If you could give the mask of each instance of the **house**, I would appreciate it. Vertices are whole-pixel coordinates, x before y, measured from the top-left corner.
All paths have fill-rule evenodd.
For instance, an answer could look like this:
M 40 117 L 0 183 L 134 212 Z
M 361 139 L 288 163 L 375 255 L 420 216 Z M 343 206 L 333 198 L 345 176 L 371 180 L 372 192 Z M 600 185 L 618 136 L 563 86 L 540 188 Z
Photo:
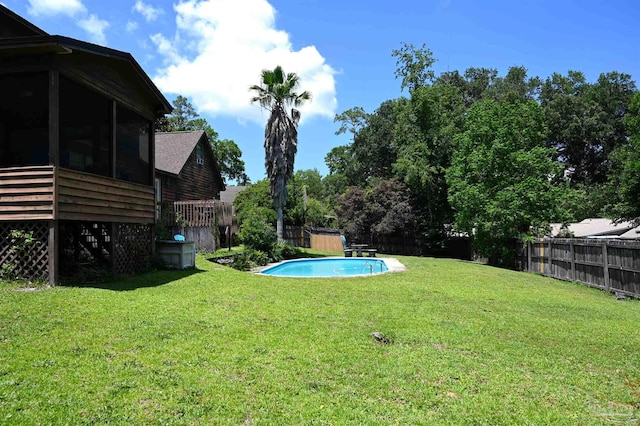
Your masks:
M 154 190 L 155 168 L 154 120 L 172 111 L 170 104 L 130 54 L 67 37 L 48 34 L 6 8 L 0 4 L 0 118 L 0 265 L 19 277 L 45 279 L 54 284 L 59 275 L 69 275 L 82 265 L 105 267 L 117 274 L 137 271 L 148 261 L 154 250 L 153 238 L 156 206 Z M 16 237 L 22 242 L 16 246 Z
M 163 203 L 187 200 L 211 200 L 220 198 L 220 192 L 224 190 L 224 183 L 208 138 L 203 130 L 197 131 L 163 132 L 156 133 L 156 175 L 155 184 L 158 203 Z
M 237 186 L 227 186 L 225 190 L 220 193 L 220 200 L 223 202 L 233 203 L 238 194 L 243 191 L 248 187 L 246 186 L 239 185 Z
M 551 235 L 555 237 L 565 234 L 577 238 L 635 238 L 630 231 L 634 230 L 635 226 L 630 222 L 617 222 L 604 218 L 587 218 L 580 222 L 576 223 L 570 223 L 564 228 L 562 223 L 554 223 L 550 224 L 552 229 Z

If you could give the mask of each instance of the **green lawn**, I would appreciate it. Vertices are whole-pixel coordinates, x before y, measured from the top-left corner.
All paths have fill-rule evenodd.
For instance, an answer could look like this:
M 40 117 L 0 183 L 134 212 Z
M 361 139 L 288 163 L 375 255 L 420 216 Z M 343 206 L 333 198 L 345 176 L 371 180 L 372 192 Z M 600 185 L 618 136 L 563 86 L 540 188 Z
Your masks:
M 198 259 L 196 272 L 157 272 L 109 284 L 114 289 L 61 287 L 29 292 L 17 291 L 16 284 L 0 284 L 0 424 L 235 424 L 413 424 L 548 425 L 635 424 L 640 418 L 640 301 L 619 301 L 604 292 L 525 273 L 514 272 L 461 261 L 398 257 L 408 268 L 407 272 L 374 277 L 339 279 L 289 279 L 252 275 Z M 369 334 L 382 331 L 392 343 L 380 345 Z

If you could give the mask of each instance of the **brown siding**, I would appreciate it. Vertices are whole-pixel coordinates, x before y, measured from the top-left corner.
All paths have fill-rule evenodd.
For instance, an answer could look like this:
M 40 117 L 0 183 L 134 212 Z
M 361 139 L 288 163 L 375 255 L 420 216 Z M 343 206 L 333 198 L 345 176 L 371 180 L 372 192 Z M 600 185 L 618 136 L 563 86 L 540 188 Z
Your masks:
M 29 167 L 0 168 L 0 221 L 44 220 L 49 219 L 54 219 L 54 170 L 52 166 L 33 166 Z
M 208 200 L 218 198 L 220 189 L 217 184 L 217 180 L 215 174 L 215 167 L 212 156 L 207 154 L 209 150 L 203 146 L 204 160 L 204 164 L 197 164 L 197 153 L 195 147 L 182 170 L 178 181 L 177 196 L 177 200 Z M 204 144 L 206 140 L 202 139 L 197 144 Z
M 162 202 L 172 202 L 177 201 L 178 181 L 178 177 L 162 173 L 158 173 L 156 170 L 156 177 L 161 178 L 162 194 Z
M 57 183 L 58 209 L 58 219 L 65 220 L 80 220 L 104 222 L 139 223 L 153 223 L 155 218 L 155 197 L 153 187 L 140 185 L 99 176 L 59 168 Z

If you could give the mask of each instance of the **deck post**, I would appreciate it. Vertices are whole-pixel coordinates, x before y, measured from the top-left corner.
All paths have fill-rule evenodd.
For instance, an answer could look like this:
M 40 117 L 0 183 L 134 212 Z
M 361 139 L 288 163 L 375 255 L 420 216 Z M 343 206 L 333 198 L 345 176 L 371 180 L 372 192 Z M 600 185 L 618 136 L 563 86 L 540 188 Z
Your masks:
M 58 221 L 54 220 L 50 220 L 48 224 L 49 225 L 48 240 L 48 279 L 49 285 L 55 285 L 57 281 L 58 275 L 58 268 L 57 270 L 58 262 L 57 237 L 58 237 Z

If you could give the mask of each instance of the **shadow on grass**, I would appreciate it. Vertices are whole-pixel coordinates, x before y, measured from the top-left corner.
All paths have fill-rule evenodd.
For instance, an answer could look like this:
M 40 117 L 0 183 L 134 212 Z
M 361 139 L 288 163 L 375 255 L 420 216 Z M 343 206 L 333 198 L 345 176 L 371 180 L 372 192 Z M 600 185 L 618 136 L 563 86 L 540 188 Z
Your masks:
M 58 286 L 64 287 L 93 288 L 117 291 L 129 291 L 144 288 L 161 286 L 186 277 L 200 273 L 207 272 L 197 268 L 190 268 L 182 270 L 159 270 L 137 274 L 135 275 L 114 277 L 95 280 L 81 280 L 76 278 L 59 283 Z
M 225 254 L 206 258 L 210 262 L 231 267 L 235 256 L 242 253 L 237 252 L 224 255 Z M 302 252 L 285 260 L 301 259 L 312 258 L 323 258 L 331 256 L 330 254 L 312 253 L 308 253 Z

